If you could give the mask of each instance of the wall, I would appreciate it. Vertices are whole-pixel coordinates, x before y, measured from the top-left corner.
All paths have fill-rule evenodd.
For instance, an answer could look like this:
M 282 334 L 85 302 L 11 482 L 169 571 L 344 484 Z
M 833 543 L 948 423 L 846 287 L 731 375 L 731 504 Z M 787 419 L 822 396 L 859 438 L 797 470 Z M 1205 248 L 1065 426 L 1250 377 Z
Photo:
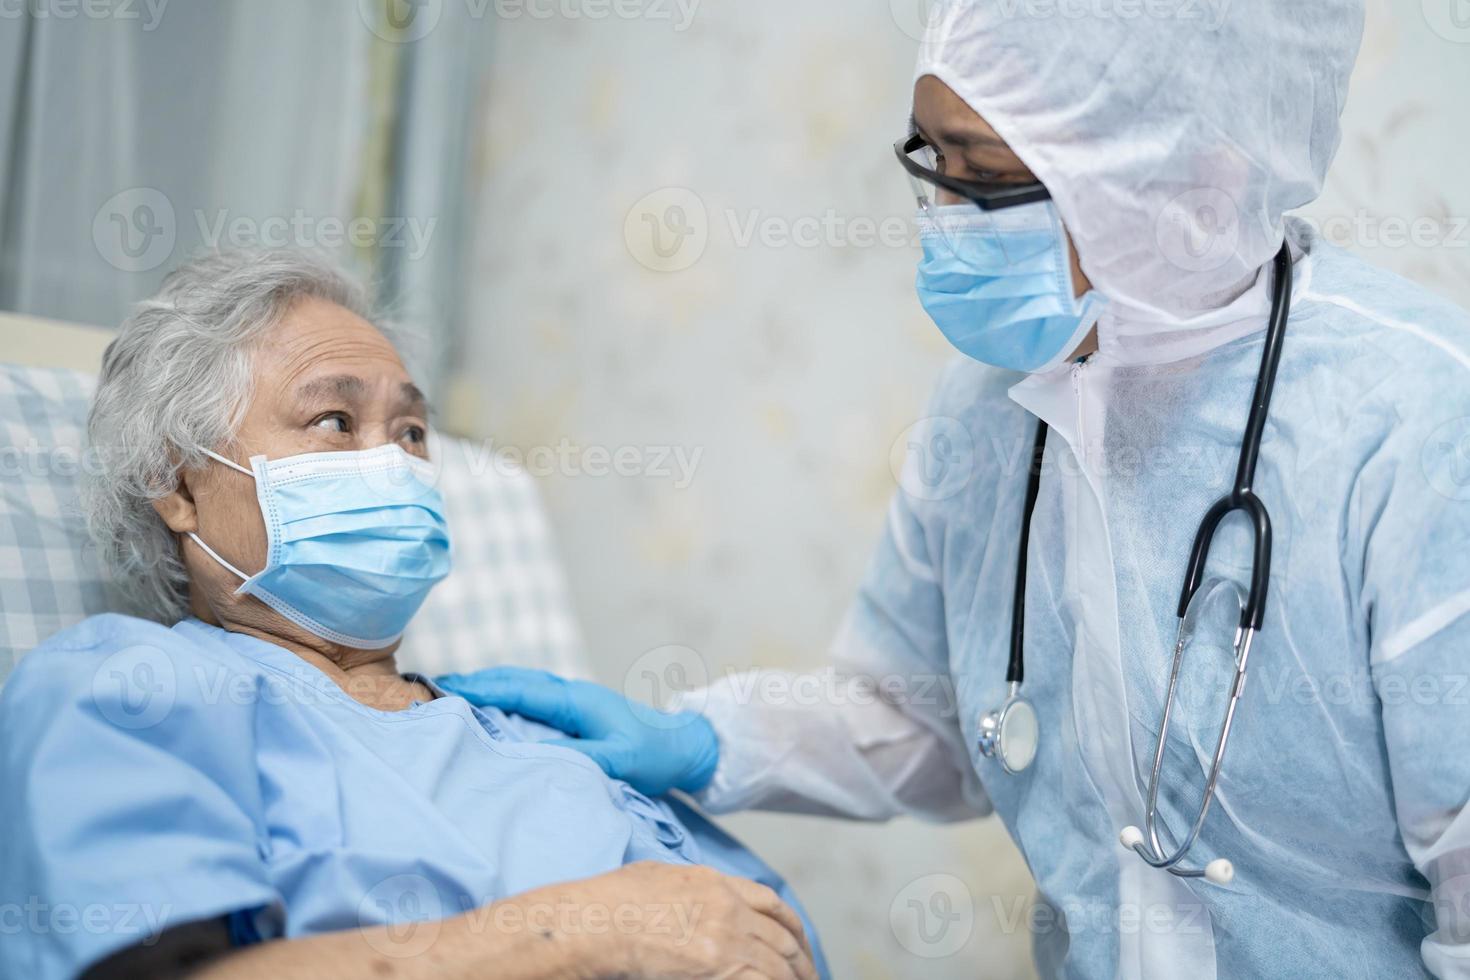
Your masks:
M 728 666 L 817 664 L 875 543 L 893 481 L 889 458 L 950 352 L 913 299 L 915 252 L 902 228 L 913 203 L 889 146 L 904 130 L 920 0 L 707 3 L 630 0 L 616 7 L 639 16 L 591 19 L 592 4 L 508 6 L 497 31 L 494 79 L 482 98 L 488 132 L 479 162 L 478 242 L 465 372 L 453 410 L 540 470 L 600 678 L 638 693 L 649 665 L 712 674 Z M 1016 977 L 1030 975 L 1028 930 L 1014 926 L 1032 892 L 1026 869 L 995 820 L 940 830 L 905 821 L 883 828 L 751 814 L 728 822 L 793 879 L 821 925 L 840 977 Z M 1339 162 L 1326 195 L 1310 213 L 1349 246 L 1470 305 L 1470 233 L 1456 224 L 1470 213 L 1461 95 L 1470 90 L 1470 42 L 1448 17 L 1455 0 L 1374 5 Z M 1434 218 L 1419 244 L 1396 245 L 1394 219 Z M 915 908 L 928 909 L 928 941 L 918 932 Z M 694 474 L 686 481 L 670 463 L 681 453 Z M 596 475 L 619 459 L 624 475 Z

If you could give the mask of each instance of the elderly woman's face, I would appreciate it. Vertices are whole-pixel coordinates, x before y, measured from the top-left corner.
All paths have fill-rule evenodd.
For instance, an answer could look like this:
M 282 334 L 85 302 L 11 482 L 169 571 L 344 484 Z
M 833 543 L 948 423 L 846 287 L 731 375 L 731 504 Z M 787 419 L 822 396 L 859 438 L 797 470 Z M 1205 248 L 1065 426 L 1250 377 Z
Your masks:
M 324 300 L 306 299 L 296 304 L 280 324 L 266 338 L 254 361 L 254 393 L 234 447 L 214 447 L 226 456 L 229 448 L 239 449 L 240 462 L 259 453 L 274 458 L 308 452 L 367 449 L 395 442 L 411 454 L 426 457 L 426 403 L 391 344 L 376 328 L 350 311 Z
M 394 348 L 375 327 L 350 311 L 322 299 L 302 299 L 265 338 L 253 361 L 253 388 L 248 408 L 233 443 L 209 448 L 248 468 L 251 456 L 262 455 L 272 459 L 306 453 L 369 449 L 393 442 L 409 453 L 426 458 L 427 407 Z M 176 533 L 192 529 L 233 565 L 249 573 L 265 566 L 267 539 L 253 478 L 225 466 L 214 464 L 183 474 L 179 492 L 157 503 L 160 514 Z M 232 595 L 240 582 L 191 543 L 184 545 L 184 558 L 190 574 L 191 600 L 195 614 L 223 622 L 251 621 L 264 628 L 286 628 L 282 619 L 254 598 Z

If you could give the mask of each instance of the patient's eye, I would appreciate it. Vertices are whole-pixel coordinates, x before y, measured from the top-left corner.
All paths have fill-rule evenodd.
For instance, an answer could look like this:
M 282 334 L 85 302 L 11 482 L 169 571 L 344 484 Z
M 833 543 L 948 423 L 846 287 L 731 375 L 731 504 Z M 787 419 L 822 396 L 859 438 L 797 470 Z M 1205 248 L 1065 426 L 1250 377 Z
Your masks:
M 317 418 L 311 425 L 338 433 L 346 433 L 350 431 L 350 423 L 346 415 L 340 412 L 332 412 Z
M 419 445 L 423 444 L 426 438 L 426 433 L 423 427 L 416 425 L 411 425 L 405 429 L 400 438 L 413 445 Z

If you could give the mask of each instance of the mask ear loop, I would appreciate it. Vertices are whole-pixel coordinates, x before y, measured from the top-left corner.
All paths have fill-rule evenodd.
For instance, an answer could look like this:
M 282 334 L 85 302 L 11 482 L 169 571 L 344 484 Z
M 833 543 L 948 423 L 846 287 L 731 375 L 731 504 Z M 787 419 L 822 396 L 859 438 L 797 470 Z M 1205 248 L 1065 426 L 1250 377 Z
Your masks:
M 188 537 L 220 565 L 244 581 L 248 581 L 250 577 L 224 559 L 208 545 L 195 532 L 186 532 Z M 200 451 L 211 458 L 254 479 L 254 473 L 231 460 L 220 455 L 206 448 L 200 447 Z
M 194 532 L 187 532 L 187 536 L 219 564 L 242 580 L 247 581 L 250 577 L 224 559 L 210 547 Z
M 246 468 L 235 462 L 208 449 L 201 447 L 199 451 L 213 459 L 254 479 L 254 474 L 252 470 Z

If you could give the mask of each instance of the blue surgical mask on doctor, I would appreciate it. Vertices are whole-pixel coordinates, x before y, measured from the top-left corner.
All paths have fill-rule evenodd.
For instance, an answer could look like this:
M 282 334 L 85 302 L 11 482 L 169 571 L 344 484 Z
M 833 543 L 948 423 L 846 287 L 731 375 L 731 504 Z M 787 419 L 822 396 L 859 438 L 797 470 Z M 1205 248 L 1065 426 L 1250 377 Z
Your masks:
M 432 466 L 391 443 L 370 450 L 318 452 L 270 460 L 261 455 L 251 457 L 249 469 L 207 449 L 200 450 L 213 459 L 253 478 L 267 533 L 266 567 L 252 575 L 233 567 L 191 531 L 189 536 L 218 563 L 243 580 L 235 594 L 252 594 L 293 623 L 324 639 L 358 649 L 381 649 L 397 641 L 433 586 L 449 574 L 450 539 L 441 496 L 434 487 Z
M 924 255 L 918 268 L 917 289 L 921 303 L 948 340 L 965 355 L 987 364 L 1030 373 L 1050 370 L 1081 344 L 1097 320 L 1105 301 L 1094 290 L 1076 298 L 1066 236 L 1053 202 L 1049 200 L 985 212 L 972 203 L 925 208 L 918 217 Z

